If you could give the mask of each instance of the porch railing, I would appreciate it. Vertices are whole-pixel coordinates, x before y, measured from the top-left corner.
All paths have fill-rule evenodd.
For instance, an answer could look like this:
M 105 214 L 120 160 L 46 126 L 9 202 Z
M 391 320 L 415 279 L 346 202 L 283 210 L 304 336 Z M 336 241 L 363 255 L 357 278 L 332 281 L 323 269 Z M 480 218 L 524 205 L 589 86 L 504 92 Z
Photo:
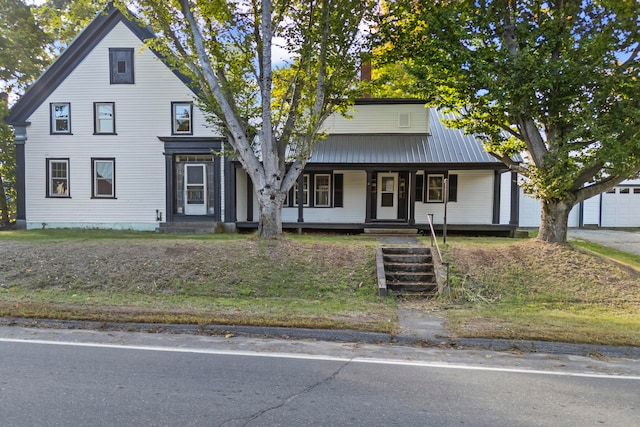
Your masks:
M 450 263 L 443 260 L 442 254 L 438 244 L 433 224 L 433 214 L 428 214 L 427 218 L 428 218 L 431 240 L 431 246 L 435 247 L 438 257 L 438 261 L 440 265 L 444 266 L 446 270 L 445 285 L 445 289 L 441 289 L 439 284 L 439 295 L 449 291 L 450 287 L 449 280 L 449 269 Z

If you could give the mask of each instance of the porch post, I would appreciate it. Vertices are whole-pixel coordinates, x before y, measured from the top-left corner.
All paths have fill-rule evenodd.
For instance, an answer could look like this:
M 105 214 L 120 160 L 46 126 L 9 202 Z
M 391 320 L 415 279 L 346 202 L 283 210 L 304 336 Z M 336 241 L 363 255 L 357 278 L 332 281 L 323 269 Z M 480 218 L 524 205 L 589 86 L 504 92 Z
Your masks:
M 416 178 L 417 170 L 410 170 L 410 183 L 408 191 L 409 191 L 409 224 L 415 224 L 415 207 L 416 199 L 415 201 Z
M 493 198 L 494 196 L 493 205 L 493 213 L 492 224 L 500 224 L 500 213 L 501 179 L 500 173 L 497 169 L 494 172 L 494 191 Z
M 166 201 L 165 205 L 166 213 L 165 211 L 166 222 L 172 222 L 174 218 L 174 191 L 173 184 L 174 180 L 173 155 L 165 151 L 165 185 Z
M 27 140 L 27 130 L 26 125 L 14 125 L 14 139 L 16 150 L 15 149 L 16 172 L 16 225 L 18 229 L 26 229 L 26 177 L 25 173 L 26 169 L 25 144 Z
M 365 223 L 371 223 L 371 197 L 372 175 L 372 170 L 366 170 L 366 186 L 365 209 Z
M 304 206 L 303 200 L 304 192 L 303 184 L 304 178 L 301 172 L 297 179 L 297 186 L 298 218 L 298 222 L 304 222 L 304 214 L 303 216 Z M 307 190 L 310 191 L 310 189 Z
M 519 225 L 519 195 L 520 193 L 518 183 L 518 176 L 517 172 L 511 172 L 511 198 L 510 221 L 510 225 Z
M 247 186 L 246 190 L 247 202 L 247 216 L 246 221 L 249 222 L 253 222 L 253 184 L 251 179 L 249 175 L 247 173 Z

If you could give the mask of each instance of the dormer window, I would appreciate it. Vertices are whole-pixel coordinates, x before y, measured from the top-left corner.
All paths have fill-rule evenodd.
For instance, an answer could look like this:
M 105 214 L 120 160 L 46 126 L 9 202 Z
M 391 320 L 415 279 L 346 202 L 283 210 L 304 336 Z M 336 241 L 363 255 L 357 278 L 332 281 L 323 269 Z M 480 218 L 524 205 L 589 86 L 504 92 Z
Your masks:
M 134 84 L 134 68 L 133 66 L 134 48 L 109 48 L 110 72 L 110 84 Z

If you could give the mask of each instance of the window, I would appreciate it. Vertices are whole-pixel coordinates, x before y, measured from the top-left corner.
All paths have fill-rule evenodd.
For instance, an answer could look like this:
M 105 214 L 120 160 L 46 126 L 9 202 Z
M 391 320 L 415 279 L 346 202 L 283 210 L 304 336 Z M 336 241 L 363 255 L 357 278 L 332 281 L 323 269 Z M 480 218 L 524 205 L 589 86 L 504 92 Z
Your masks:
M 315 207 L 330 207 L 330 174 L 316 174 L 315 177 Z
M 133 55 L 135 49 L 132 48 L 110 48 L 109 51 L 110 75 L 110 84 L 133 84 L 134 82 Z
M 172 134 L 193 134 L 192 123 L 192 117 L 193 107 L 192 103 L 188 102 L 172 102 Z
M 634 188 L 633 190 L 633 194 L 640 194 L 640 188 Z
M 92 198 L 115 198 L 115 159 L 111 158 L 102 159 L 92 158 Z
M 427 193 L 426 202 L 444 202 L 444 174 L 431 174 L 427 176 Z
M 70 103 L 51 103 L 51 134 L 71 134 L 70 117 Z
M 391 176 L 383 176 L 380 183 L 381 187 L 380 191 L 381 197 L 381 207 L 394 207 L 395 185 L 395 177 Z
M 70 197 L 69 188 L 69 159 L 47 159 L 46 167 L 47 171 L 47 186 L 46 184 L 47 197 L 54 197 L 59 198 Z
M 113 102 L 101 102 L 103 103 L 96 102 L 94 105 L 94 134 L 115 134 L 115 106 Z

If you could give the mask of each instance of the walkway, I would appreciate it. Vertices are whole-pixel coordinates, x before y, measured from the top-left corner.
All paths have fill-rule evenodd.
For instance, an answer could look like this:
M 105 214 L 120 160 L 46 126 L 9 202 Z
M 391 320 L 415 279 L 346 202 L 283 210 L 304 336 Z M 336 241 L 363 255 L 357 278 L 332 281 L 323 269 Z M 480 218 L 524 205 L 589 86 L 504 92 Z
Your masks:
M 640 231 L 626 231 L 602 229 L 591 230 L 585 229 L 569 229 L 568 236 L 568 240 L 585 240 L 615 249 L 637 255 L 640 255 Z

